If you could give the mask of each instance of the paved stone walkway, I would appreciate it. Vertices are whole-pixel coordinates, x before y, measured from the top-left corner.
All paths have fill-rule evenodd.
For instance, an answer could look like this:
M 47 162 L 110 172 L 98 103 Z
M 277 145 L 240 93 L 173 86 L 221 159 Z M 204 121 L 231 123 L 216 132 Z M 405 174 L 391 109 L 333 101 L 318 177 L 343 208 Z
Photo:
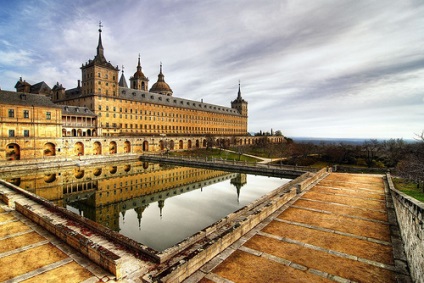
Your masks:
M 88 283 L 95 282 L 100 282 L 101 278 L 108 282 L 110 275 L 103 270 L 86 259 L 63 243 L 16 211 L 8 207 L 0 202 L 0 282 L 84 282 Z
M 402 247 L 391 243 L 398 243 L 395 238 L 397 224 L 391 222 L 394 213 L 387 213 L 390 206 L 390 199 L 386 197 L 385 188 L 382 176 L 332 173 L 292 203 L 285 206 L 238 241 L 191 276 L 184 282 L 220 283 L 243 282 L 366 282 L 410 282 L 406 267 L 394 260 L 397 253 L 401 253 Z

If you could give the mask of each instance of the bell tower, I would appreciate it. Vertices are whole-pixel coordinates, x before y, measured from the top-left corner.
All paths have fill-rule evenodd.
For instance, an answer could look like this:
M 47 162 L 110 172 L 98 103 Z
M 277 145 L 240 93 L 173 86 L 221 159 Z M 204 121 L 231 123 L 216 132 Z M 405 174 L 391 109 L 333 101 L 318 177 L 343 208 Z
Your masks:
M 118 78 L 119 68 L 114 66 L 108 61 L 106 59 L 104 55 L 104 49 L 102 43 L 102 39 L 101 35 L 103 26 L 100 21 L 99 26 L 99 36 L 97 50 L 96 48 L 97 53 L 93 60 L 89 60 L 87 63 L 83 64 L 81 68 L 82 72 L 82 87 L 81 91 L 82 95 L 96 95 L 117 96 L 118 90 Z
M 141 65 L 140 60 L 140 55 L 139 53 L 138 61 L 137 70 L 131 78 L 130 76 L 130 88 L 139 90 L 148 91 L 148 83 L 149 79 L 143 74 Z
M 241 91 L 240 82 L 239 83 L 238 94 L 236 99 L 235 100 L 231 102 L 231 108 L 236 109 L 243 117 L 247 117 L 248 115 L 248 105 L 247 101 L 244 100 L 241 95 Z

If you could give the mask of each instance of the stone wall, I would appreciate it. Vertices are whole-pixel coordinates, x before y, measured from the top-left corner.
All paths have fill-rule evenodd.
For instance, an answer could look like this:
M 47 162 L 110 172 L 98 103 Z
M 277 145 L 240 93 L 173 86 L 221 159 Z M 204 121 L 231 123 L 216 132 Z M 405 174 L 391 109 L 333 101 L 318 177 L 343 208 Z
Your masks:
M 424 204 L 409 196 L 395 189 L 389 173 L 387 175 L 387 179 L 391 193 L 397 217 L 408 263 L 409 265 L 411 277 L 416 282 L 424 282 Z

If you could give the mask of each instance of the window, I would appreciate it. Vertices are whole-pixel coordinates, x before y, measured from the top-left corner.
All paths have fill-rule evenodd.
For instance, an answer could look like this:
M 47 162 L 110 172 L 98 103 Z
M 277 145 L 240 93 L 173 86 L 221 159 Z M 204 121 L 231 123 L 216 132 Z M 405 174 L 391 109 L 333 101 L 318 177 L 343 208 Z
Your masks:
M 46 118 L 47 120 L 51 120 L 51 112 L 46 112 Z
M 24 130 L 23 135 L 24 133 L 24 137 L 29 137 L 29 130 Z
M 24 118 L 29 118 L 29 111 L 28 110 L 24 110 L 23 112 Z
M 10 118 L 14 118 L 14 109 L 9 109 L 8 112 L 8 117 Z
M 15 135 L 15 130 L 9 130 L 9 137 L 14 137 Z

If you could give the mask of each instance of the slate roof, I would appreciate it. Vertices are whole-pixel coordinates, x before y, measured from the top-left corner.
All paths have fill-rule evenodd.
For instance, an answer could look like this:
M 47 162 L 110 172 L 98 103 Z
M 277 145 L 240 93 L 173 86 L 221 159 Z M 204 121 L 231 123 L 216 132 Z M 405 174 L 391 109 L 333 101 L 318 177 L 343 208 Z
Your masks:
M 42 94 L 50 94 L 51 90 L 51 88 L 43 81 L 41 82 L 40 82 L 31 86 L 30 91 L 31 93 Z
M 55 104 L 51 101 L 49 97 L 41 94 L 35 94 L 18 92 L 6 91 L 0 90 L 0 103 L 3 104 L 18 105 L 39 106 L 55 108 L 61 108 L 61 106 Z
M 90 116 L 95 117 L 96 115 L 96 114 L 86 107 L 71 106 L 65 105 L 61 105 L 62 109 L 62 115 L 67 115 L 86 116 Z
M 200 111 L 204 111 L 216 113 L 238 115 L 239 117 L 240 113 L 237 110 L 232 108 L 201 102 L 169 96 L 145 91 L 137 90 L 129 88 L 119 87 L 119 96 L 115 98 L 117 98 L 156 104 L 187 109 L 191 109 Z
M 128 88 L 128 86 L 126 80 L 126 79 L 123 72 L 122 72 L 119 83 L 119 86 L 123 87 Z

